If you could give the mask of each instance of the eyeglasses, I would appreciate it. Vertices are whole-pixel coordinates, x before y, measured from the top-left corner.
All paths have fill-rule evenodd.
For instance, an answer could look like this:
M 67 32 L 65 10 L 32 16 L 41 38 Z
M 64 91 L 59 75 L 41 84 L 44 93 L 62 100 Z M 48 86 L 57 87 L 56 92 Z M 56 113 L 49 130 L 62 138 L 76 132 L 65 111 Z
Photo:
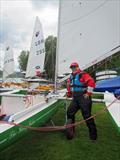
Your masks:
M 72 66 L 69 68 L 74 69 L 76 68 L 76 66 Z

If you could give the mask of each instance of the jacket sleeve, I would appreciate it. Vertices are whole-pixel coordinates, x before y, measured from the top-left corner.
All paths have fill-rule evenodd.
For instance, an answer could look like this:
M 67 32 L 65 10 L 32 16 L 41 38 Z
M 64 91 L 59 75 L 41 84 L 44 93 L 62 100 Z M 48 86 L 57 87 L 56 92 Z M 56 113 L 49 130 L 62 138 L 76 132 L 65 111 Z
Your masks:
M 66 92 L 67 97 L 71 97 L 71 93 L 70 84 L 70 77 L 67 81 L 67 94 Z
M 70 92 L 70 77 L 67 81 L 67 91 Z
M 87 73 L 86 72 L 83 76 L 83 79 L 85 83 L 87 86 L 87 93 L 88 95 L 92 95 L 93 90 L 95 87 L 95 82 L 93 78 Z

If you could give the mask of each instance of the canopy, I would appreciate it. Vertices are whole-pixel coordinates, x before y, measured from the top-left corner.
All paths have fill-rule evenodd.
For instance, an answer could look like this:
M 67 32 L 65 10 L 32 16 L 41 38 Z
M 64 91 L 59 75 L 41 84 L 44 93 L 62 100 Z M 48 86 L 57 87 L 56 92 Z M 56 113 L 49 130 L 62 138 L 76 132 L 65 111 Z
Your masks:
M 102 80 L 96 83 L 96 89 L 95 87 L 94 91 L 99 92 L 106 92 L 104 91 L 114 92 L 114 94 L 116 90 L 119 89 L 120 89 L 120 76 L 112 78 L 106 80 Z

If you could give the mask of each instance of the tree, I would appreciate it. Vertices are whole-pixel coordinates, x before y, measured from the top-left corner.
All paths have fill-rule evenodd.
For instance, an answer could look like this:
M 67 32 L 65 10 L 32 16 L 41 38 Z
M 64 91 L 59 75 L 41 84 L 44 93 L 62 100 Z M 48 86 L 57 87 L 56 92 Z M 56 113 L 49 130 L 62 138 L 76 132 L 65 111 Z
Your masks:
M 45 59 L 44 68 L 47 75 L 47 78 L 54 80 L 55 74 L 55 68 L 56 54 L 56 46 L 57 38 L 52 36 L 48 36 L 45 42 L 45 46 L 46 52 Z
M 22 50 L 18 59 L 19 65 L 20 70 L 22 71 L 26 71 L 27 63 L 28 61 L 29 51 L 27 51 L 23 50 L 23 52 Z
M 0 77 L 2 77 L 3 73 L 0 69 Z
M 86 72 L 89 72 L 95 80 L 96 76 L 96 72 L 98 72 L 106 70 L 113 70 L 117 71 L 118 75 L 120 75 L 120 51 L 111 56 L 105 59 L 98 63 L 93 66 L 92 66 L 87 69 L 86 68 Z

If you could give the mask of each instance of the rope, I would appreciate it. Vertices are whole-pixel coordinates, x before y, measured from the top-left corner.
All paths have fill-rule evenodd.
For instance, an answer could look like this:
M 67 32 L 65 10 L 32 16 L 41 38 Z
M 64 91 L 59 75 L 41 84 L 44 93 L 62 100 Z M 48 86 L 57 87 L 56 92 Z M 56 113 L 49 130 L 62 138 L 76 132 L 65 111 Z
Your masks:
M 54 131 L 58 131 L 63 130 L 67 128 L 71 128 L 71 127 L 79 125 L 85 123 L 85 122 L 98 116 L 99 114 L 100 116 L 103 112 L 107 111 L 108 108 L 119 99 L 120 99 L 120 96 L 118 96 L 118 99 L 116 98 L 107 106 L 103 109 L 102 109 L 92 116 L 84 120 L 82 120 L 78 122 L 62 126 L 55 126 L 49 127 L 51 126 L 45 127 L 37 127 L 25 126 L 21 124 L 19 124 L 12 122 L 0 121 L 0 124 L 7 124 L 21 127 L 22 128 L 30 129 L 30 130 L 44 132 L 52 131 L 50 132 Z

